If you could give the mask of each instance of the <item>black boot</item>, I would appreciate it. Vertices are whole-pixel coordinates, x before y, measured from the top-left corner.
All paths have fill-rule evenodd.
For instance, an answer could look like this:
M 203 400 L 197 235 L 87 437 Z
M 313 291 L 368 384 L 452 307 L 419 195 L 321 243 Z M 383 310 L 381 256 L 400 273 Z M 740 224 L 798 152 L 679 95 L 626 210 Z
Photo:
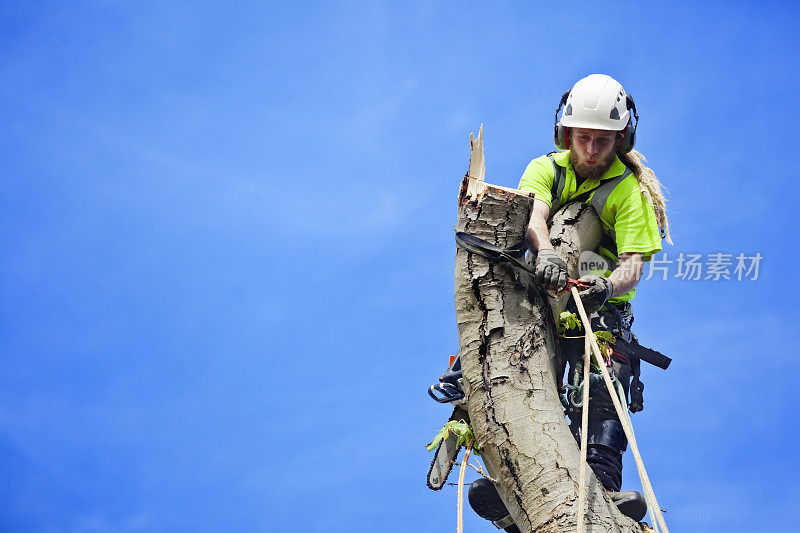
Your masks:
M 478 516 L 491 521 L 498 529 L 503 529 L 508 533 L 520 533 L 520 531 L 513 521 L 505 505 L 502 501 L 493 483 L 485 478 L 480 478 L 472 483 L 468 493 L 468 500 L 471 506 Z
M 621 512 L 635 521 L 640 522 L 645 516 L 647 512 L 647 505 L 644 496 L 636 491 L 623 491 L 619 492 L 609 491 L 609 494 L 612 500 Z

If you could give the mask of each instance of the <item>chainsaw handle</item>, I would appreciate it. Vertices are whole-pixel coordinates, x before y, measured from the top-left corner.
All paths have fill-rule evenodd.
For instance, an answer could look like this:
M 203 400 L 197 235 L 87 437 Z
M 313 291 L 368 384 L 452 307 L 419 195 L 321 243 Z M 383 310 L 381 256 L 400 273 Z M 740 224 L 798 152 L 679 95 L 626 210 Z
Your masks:
M 463 391 L 456 386 L 450 383 L 443 382 L 429 386 L 428 393 L 437 403 L 448 403 L 462 399 L 465 396 Z M 442 396 L 437 396 L 433 391 L 438 391 Z

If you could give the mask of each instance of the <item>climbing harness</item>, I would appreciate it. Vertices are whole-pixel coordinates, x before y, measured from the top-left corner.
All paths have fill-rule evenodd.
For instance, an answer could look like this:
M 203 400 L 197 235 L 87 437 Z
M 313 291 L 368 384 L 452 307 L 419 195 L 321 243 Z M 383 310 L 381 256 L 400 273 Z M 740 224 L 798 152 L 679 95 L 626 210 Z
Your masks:
M 608 199 L 616 187 L 629 176 L 633 174 L 631 170 L 627 168 L 621 175 L 603 181 L 596 187 L 568 199 L 568 203 L 576 202 L 583 203 L 588 200 L 600 218 Z M 566 169 L 554 161 L 553 154 L 559 152 L 550 152 L 547 156 L 554 168 L 554 177 L 551 192 L 552 197 L 549 218 L 562 206 L 561 197 L 566 184 Z M 603 234 L 600 245 L 614 255 L 618 255 L 614 229 L 606 228 L 603 223 Z
M 638 364 L 638 360 L 634 363 L 633 359 L 639 359 L 649 363 L 659 368 L 666 370 L 669 366 L 672 360 L 667 356 L 655 350 L 640 345 L 635 335 L 630 331 L 633 317 L 630 313 L 630 304 L 626 303 L 622 311 L 614 304 L 609 304 L 605 305 L 599 314 L 598 324 L 599 328 L 609 331 L 616 337 L 620 337 L 629 344 L 633 356 L 631 364 Z
M 585 381 L 582 379 L 575 384 L 565 384 L 566 393 L 564 396 L 567 409 L 574 411 L 581 409 L 583 405 L 582 397 L 584 389 L 584 385 Z M 601 385 L 603 382 L 602 376 L 598 373 L 592 372 L 590 370 L 589 378 L 590 390 L 596 386 Z M 576 368 L 576 373 L 583 373 L 583 363 L 578 370 Z M 618 381 L 617 377 L 612 375 L 612 381 Z
M 598 344 L 594 336 L 590 334 L 592 330 L 591 323 L 578 294 L 577 289 L 573 287 L 571 291 L 575 300 L 578 312 L 585 329 L 587 342 L 590 343 L 591 351 L 600 370 L 629 444 L 632 450 L 650 512 L 654 515 L 653 526 L 657 529 L 656 522 L 664 533 L 669 533 L 646 471 L 636 442 L 631 421 L 626 409 L 622 408 L 621 401 L 624 401 L 624 394 L 619 395 L 604 364 L 602 364 L 602 358 Z M 588 408 L 583 411 L 588 413 Z M 584 404 L 588 402 L 584 398 Z

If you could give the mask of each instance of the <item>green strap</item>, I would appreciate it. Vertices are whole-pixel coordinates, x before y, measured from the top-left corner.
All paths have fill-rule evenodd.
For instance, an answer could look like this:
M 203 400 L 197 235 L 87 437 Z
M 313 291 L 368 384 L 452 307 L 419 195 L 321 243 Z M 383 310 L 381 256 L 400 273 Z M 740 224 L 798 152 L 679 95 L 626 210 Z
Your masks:
M 587 191 L 571 199 L 570 202 L 583 202 L 591 195 L 590 203 L 600 218 L 609 197 L 617 186 L 626 178 L 632 174 L 631 170 L 626 168 L 625 172 L 621 175 L 601 183 L 597 188 Z M 552 198 L 550 212 L 548 218 L 552 217 L 561 206 L 561 197 L 566 184 L 566 169 L 556 163 L 553 156 L 554 151 L 547 155 L 554 168 L 554 176 L 551 191 Z M 618 255 L 615 238 L 614 230 L 607 230 L 603 225 L 603 236 L 600 245 L 615 255 Z
M 594 190 L 595 191 L 591 198 L 590 202 L 599 217 L 601 216 L 608 199 L 616 187 L 626 178 L 633 173 L 626 167 L 626 171 L 621 175 L 606 181 Z M 616 256 L 618 255 L 614 230 L 607 230 L 603 225 L 603 236 L 599 244 Z
M 591 199 L 591 204 L 599 216 L 601 215 L 608 199 L 617 185 L 633 173 L 628 168 L 626 171 L 621 175 L 606 181 L 594 190 L 595 192 Z
M 551 207 L 548 219 L 557 211 L 561 204 L 561 198 L 566 182 L 566 172 L 564 168 L 556 163 L 552 154 L 557 152 L 552 152 L 547 154 L 547 156 L 550 160 L 554 168 L 554 177 L 551 192 L 552 199 L 551 200 Z

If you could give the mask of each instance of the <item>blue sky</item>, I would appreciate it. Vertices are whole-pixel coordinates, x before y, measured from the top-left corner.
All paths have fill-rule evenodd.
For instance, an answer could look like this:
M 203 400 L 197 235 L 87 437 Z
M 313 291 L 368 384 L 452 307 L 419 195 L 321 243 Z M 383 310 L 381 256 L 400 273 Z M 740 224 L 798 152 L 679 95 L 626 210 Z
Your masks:
M 0 139 L 3 168 L 0 192 L 0 530 L 17 531 L 443 531 L 455 526 L 455 489 L 433 494 L 423 484 L 430 457 L 423 448 L 450 414 L 424 393 L 458 348 L 452 294 L 456 193 L 468 162 L 468 134 L 484 124 L 488 182 L 514 187 L 529 160 L 552 149 L 552 114 L 560 95 L 587 73 L 611 73 L 636 99 L 641 121 L 636 144 L 668 189 L 674 244 L 665 253 L 762 253 L 758 281 L 648 280 L 636 291 L 636 331 L 641 341 L 674 357 L 669 372 L 645 369 L 645 412 L 633 416 L 640 448 L 668 522 L 674 531 L 798 531 L 792 511 L 800 495 L 792 473 L 798 469 L 796 307 L 797 238 L 793 230 L 798 71 L 798 4 L 786 2 L 619 3 L 325 2 L 296 3 L 106 2 L 5 3 L 0 11 L 0 118 L 7 131 Z M 467 531 L 495 531 L 467 511 Z M 628 454 L 624 485 L 639 486 Z

